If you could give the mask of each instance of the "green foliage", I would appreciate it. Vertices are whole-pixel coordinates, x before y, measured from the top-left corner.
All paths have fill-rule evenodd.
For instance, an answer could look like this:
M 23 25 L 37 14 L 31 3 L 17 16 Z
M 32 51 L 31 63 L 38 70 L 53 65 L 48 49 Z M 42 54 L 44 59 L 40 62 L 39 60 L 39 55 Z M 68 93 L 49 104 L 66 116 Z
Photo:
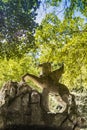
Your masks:
M 34 43 L 34 32 L 37 25 L 35 21 L 36 15 L 36 10 L 39 6 L 39 1 L 37 0 L 31 0 L 33 1 L 27 0 L 1 0 L 0 3 L 0 56 L 3 57 L 7 57 L 8 59 L 13 57 L 14 58 L 15 56 L 20 58 L 24 54 L 28 52 L 32 47 L 33 49 Z
M 87 32 L 87 23 L 85 23 L 83 18 L 78 17 L 74 17 L 74 15 L 73 15 L 76 10 L 81 11 L 82 14 L 86 16 L 87 15 L 86 10 L 86 1 L 82 0 L 78 1 L 78 0 L 71 1 L 73 0 L 55 0 L 49 1 L 51 0 L 46 0 L 47 3 L 52 6 L 57 7 L 63 3 L 64 2 L 65 7 L 63 11 L 65 13 L 65 17 L 62 21 L 58 19 L 57 15 L 56 14 L 56 9 L 55 7 L 55 12 L 51 13 L 47 14 L 45 18 L 43 19 L 41 24 L 37 29 L 37 25 L 34 20 L 35 20 L 36 14 L 36 10 L 39 6 L 39 1 L 37 0 L 29 1 L 31 0 L 1 0 L 0 3 L 0 64 L 1 62 L 0 71 L 0 83 L 1 85 L 4 81 L 11 80 L 9 79 L 20 81 L 21 76 L 28 72 L 36 74 L 38 74 L 39 71 L 36 66 L 39 62 L 53 62 L 52 66 L 53 70 L 58 68 L 58 63 L 60 62 L 64 62 L 65 66 L 65 72 L 61 80 L 63 82 L 70 87 L 74 86 L 75 87 L 87 86 Z M 34 34 L 35 30 L 36 29 L 36 34 Z
M 16 81 L 21 81 L 21 78 L 24 74 L 30 72 L 28 73 L 32 73 L 36 75 L 38 74 L 38 72 L 35 62 L 34 58 L 30 53 L 29 56 L 25 56 L 20 59 L 21 60 L 16 59 L 18 60 L 12 59 L 9 60 L 9 61 L 6 59 L 2 59 L 4 60 L 0 59 L 0 64 L 1 62 L 0 67 L 0 85 L 1 87 L 3 83 L 9 80 Z
M 57 69 L 54 66 L 60 62 L 64 62 L 65 64 L 65 74 L 63 75 L 62 82 L 70 86 L 76 86 L 87 85 L 87 78 L 86 74 L 87 68 L 87 58 L 86 60 L 87 54 L 87 26 L 85 23 L 84 25 L 84 20 L 82 18 L 76 17 L 72 19 L 65 19 L 62 21 L 60 21 L 56 15 L 52 14 L 48 14 L 44 20 L 42 22 L 39 28 L 37 29 L 35 37 L 36 39 L 36 46 L 38 47 L 37 51 L 39 51 L 39 55 L 40 53 L 38 60 L 41 62 L 47 62 L 49 61 L 54 63 L 53 66 L 53 68 Z

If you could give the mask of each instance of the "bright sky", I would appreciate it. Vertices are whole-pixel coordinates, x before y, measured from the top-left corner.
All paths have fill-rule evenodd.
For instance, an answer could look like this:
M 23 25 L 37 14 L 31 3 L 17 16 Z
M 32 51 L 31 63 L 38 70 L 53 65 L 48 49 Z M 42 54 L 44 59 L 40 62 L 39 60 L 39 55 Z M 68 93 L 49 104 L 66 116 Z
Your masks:
M 55 11 L 54 7 L 45 7 L 47 6 L 43 3 L 45 2 L 43 2 L 37 11 L 38 15 L 36 19 L 36 22 L 40 24 L 43 18 L 45 18 L 45 15 L 53 11 L 54 9 Z M 64 4 L 63 6 L 64 3 L 63 3 L 59 6 L 61 7 L 57 7 L 57 11 L 59 19 L 61 19 L 62 21 L 63 17 L 63 10 L 62 12 L 63 8 Z
M 49 7 L 49 8 L 44 4 L 44 0 L 43 1 L 41 5 L 37 11 L 38 15 L 36 19 L 36 22 L 40 24 L 43 18 L 45 18 L 45 15 L 48 13 L 53 12 L 51 11 L 56 10 L 56 13 L 59 19 L 62 20 L 63 20 L 63 13 L 64 9 L 63 11 L 64 7 L 64 4 L 66 3 L 62 2 L 59 8 L 58 6 L 56 9 L 52 7 Z M 87 22 L 87 19 L 79 12 L 75 12 L 74 16 L 79 16 L 85 19 L 85 22 Z M 68 5 L 69 5 L 69 4 L 68 3 Z

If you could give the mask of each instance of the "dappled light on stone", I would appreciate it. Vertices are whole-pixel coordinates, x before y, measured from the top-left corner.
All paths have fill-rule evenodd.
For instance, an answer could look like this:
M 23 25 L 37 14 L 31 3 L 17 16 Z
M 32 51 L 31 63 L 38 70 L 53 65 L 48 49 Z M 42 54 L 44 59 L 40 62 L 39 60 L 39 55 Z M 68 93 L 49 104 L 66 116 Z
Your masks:
M 55 113 L 48 113 L 45 111 L 41 102 L 42 102 L 41 94 L 36 90 L 34 90 L 29 86 L 25 83 L 19 83 L 10 81 L 5 84 L 4 85 L 0 91 L 0 94 L 2 91 L 2 95 L 0 98 L 0 128 L 5 128 L 10 130 L 19 129 L 17 130 L 27 129 L 25 130 L 31 129 L 31 130 L 33 129 L 33 125 L 35 126 L 36 124 L 35 130 L 43 129 L 47 128 L 51 130 L 53 130 L 53 127 L 58 130 L 65 130 L 65 128 L 69 129 L 68 128 L 72 130 L 72 128 L 74 128 L 75 124 L 77 128 L 78 126 L 79 128 L 79 124 L 78 117 L 72 113 L 72 115 L 68 115 L 65 113 L 53 114 Z M 1 104 L 1 99 L 3 99 L 3 104 Z M 77 121 L 78 121 L 78 125 L 77 125 Z M 81 126 L 81 122 L 80 120 L 80 124 Z M 55 128 L 58 127 L 59 129 Z M 31 126 L 32 124 L 32 128 Z M 64 128 L 61 128 L 62 127 Z

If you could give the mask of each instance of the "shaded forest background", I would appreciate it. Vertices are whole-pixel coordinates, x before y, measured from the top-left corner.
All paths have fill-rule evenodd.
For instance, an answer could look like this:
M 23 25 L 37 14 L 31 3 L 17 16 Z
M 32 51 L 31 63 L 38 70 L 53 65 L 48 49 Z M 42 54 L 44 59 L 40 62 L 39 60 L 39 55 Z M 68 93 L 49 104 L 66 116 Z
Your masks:
M 86 89 L 87 87 L 87 0 L 31 0 L 0 0 L 0 87 L 5 82 L 9 80 L 17 81 L 21 81 L 21 76 L 25 74 L 27 72 L 32 73 L 36 75 L 39 75 L 40 71 L 38 68 L 38 64 L 40 63 L 47 62 L 52 62 L 52 69 L 54 70 L 58 68 L 60 63 L 64 62 L 65 68 L 65 72 L 61 78 L 61 82 L 62 82 L 68 86 L 68 88 L 72 89 L 73 88 L 77 89 L 82 88 Z M 39 10 L 40 6 L 43 6 L 43 11 L 47 11 L 45 10 L 50 9 L 52 10 L 45 14 L 45 16 L 40 24 L 36 23 L 36 19 L 38 14 L 37 9 Z M 63 16 L 62 20 L 58 18 L 58 14 L 62 14 L 61 17 Z M 58 8 L 61 7 L 61 9 Z M 76 14 L 78 13 L 79 15 Z

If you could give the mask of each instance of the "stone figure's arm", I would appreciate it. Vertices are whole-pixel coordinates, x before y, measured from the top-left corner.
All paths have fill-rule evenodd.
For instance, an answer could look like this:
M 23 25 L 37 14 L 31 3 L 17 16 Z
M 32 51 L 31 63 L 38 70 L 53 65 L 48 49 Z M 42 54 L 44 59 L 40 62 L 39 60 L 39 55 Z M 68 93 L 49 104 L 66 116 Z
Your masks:
M 23 77 L 22 75 L 22 81 L 25 82 L 27 78 L 28 79 L 31 81 L 40 88 L 43 88 L 43 83 L 42 79 L 32 74 L 27 73 L 27 75 L 26 73 Z

